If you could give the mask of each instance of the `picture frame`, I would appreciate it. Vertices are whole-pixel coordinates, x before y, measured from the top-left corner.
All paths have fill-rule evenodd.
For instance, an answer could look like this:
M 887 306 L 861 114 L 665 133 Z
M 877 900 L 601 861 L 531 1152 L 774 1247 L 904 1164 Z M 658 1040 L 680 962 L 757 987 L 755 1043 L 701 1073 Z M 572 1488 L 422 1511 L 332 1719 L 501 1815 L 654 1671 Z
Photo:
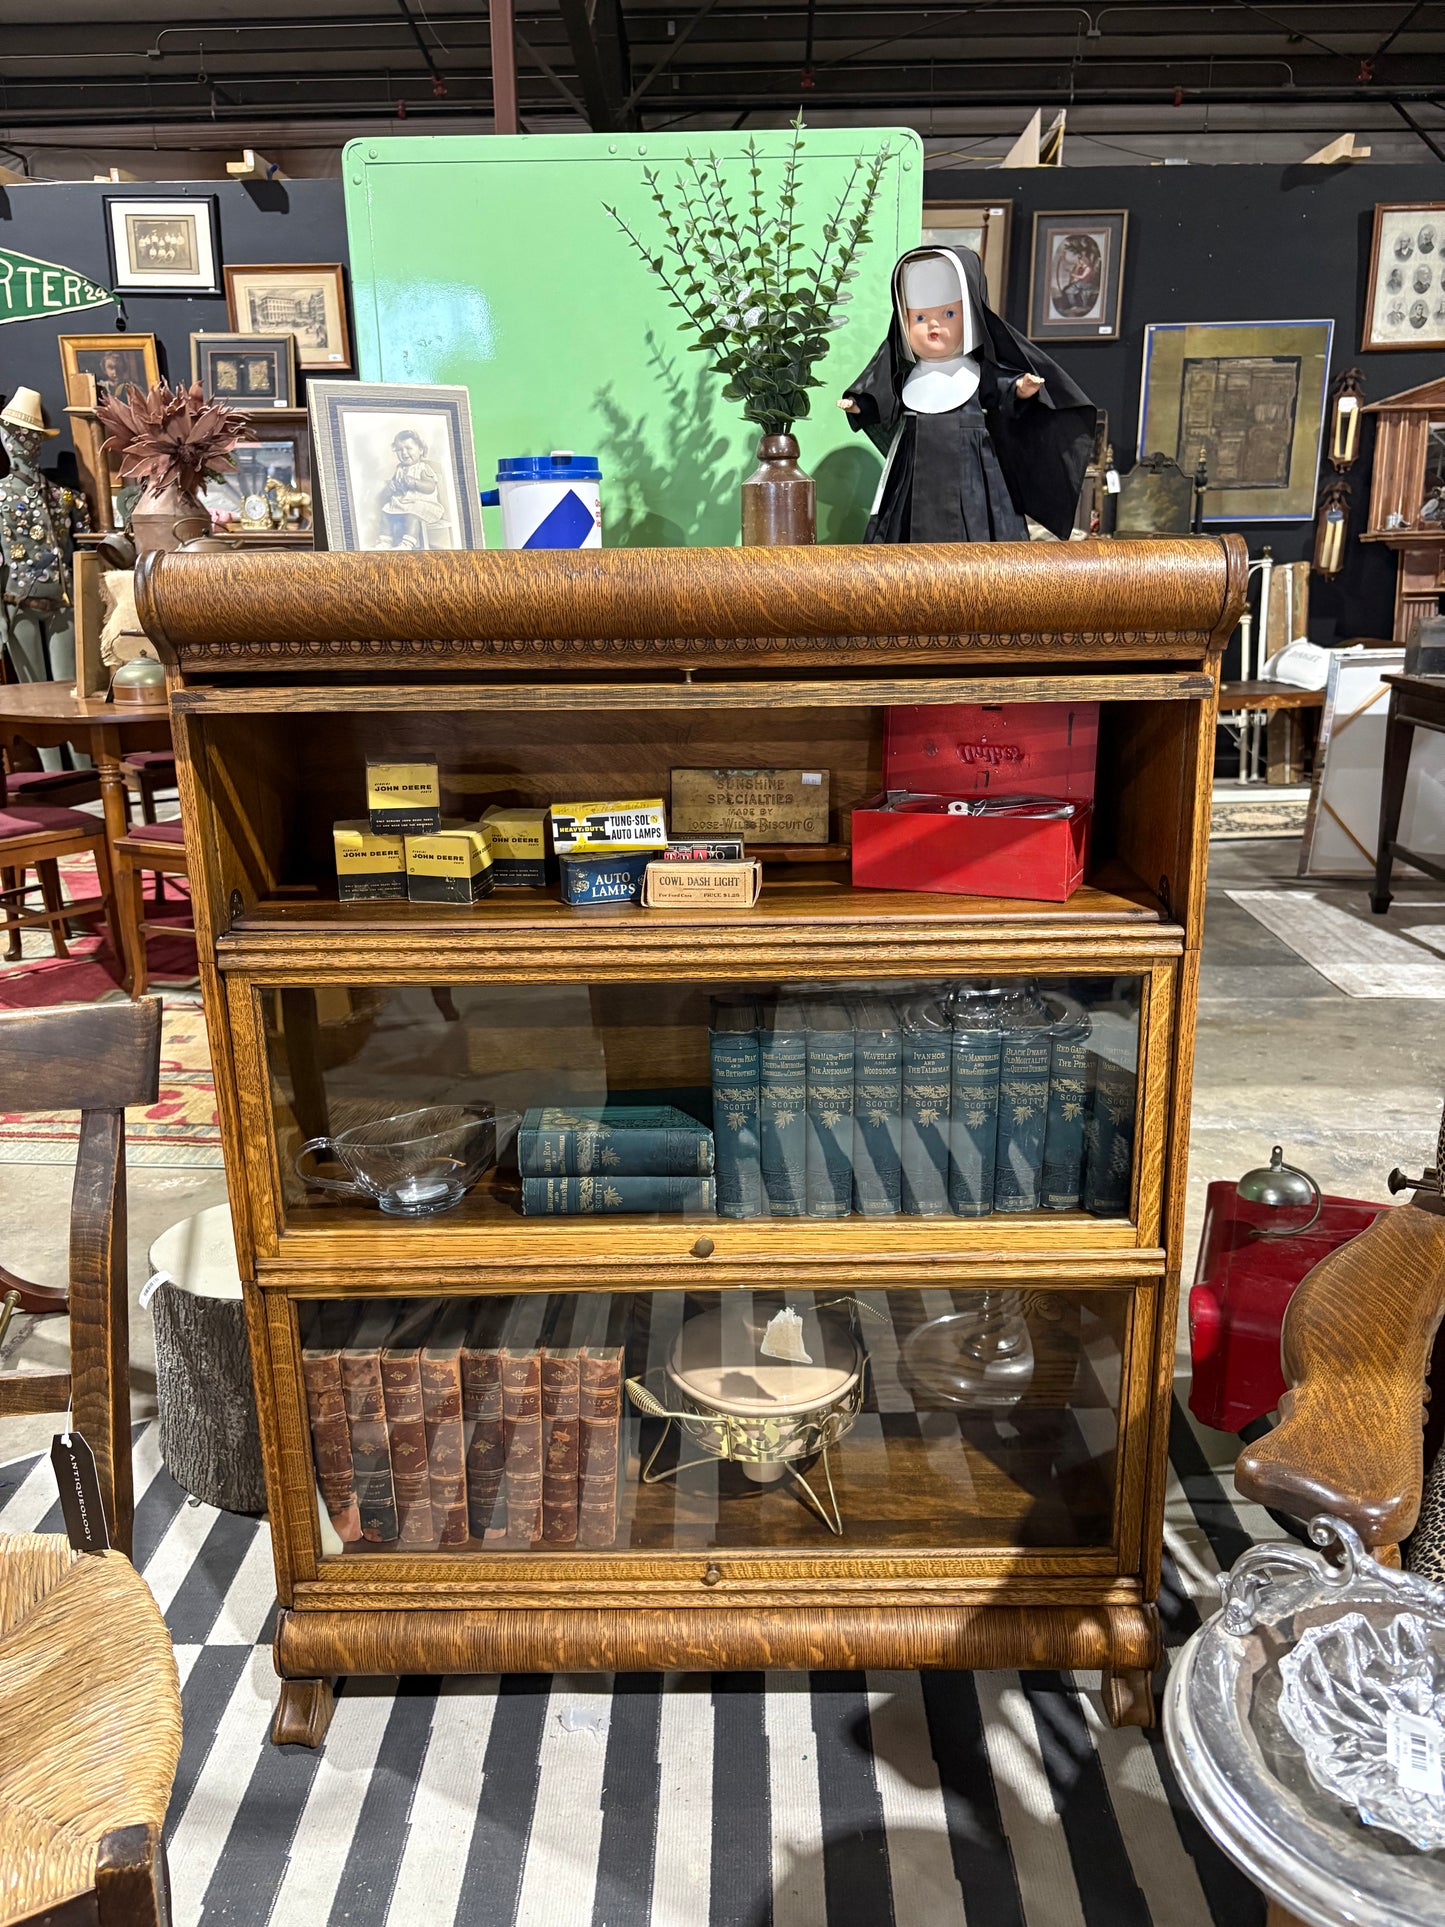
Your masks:
M 477 550 L 485 548 L 468 391 L 464 386 L 316 381 L 307 389 L 313 436 L 313 467 L 327 548 L 338 550 Z
M 312 535 L 315 522 L 310 428 L 305 409 L 291 409 L 270 418 L 265 410 L 257 411 L 250 435 L 232 450 L 235 469 L 205 484 L 199 493 L 220 534 L 241 536 Z M 287 494 L 298 491 L 313 497 L 310 508 L 294 504 L 288 513 Z
M 1374 878 L 1390 689 L 1383 677 L 1403 672 L 1405 646 L 1355 646 L 1331 651 L 1323 712 L 1315 751 L 1313 779 L 1297 872 L 1301 878 L 1351 877 Z M 1440 848 L 1445 837 L 1445 736 L 1421 730 L 1410 763 L 1397 837 L 1409 848 L 1429 850 Z
M 1033 218 L 1027 334 L 1034 340 L 1115 340 L 1119 334 L 1129 218 L 1126 209 L 1083 211 L 1036 211 Z
M 267 335 L 285 331 L 295 334 L 298 367 L 305 372 L 325 370 L 335 373 L 349 371 L 353 364 L 347 317 L 344 268 L 339 263 L 228 264 L 224 273 L 230 328 L 237 333 Z
M 1381 203 L 1375 204 L 1361 348 L 1365 352 L 1445 349 L 1445 201 L 1418 203 Z
M 221 292 L 217 200 L 213 194 L 172 198 L 153 196 L 105 196 L 104 208 L 112 287 L 115 292 L 214 294 Z
M 1203 510 L 1204 523 L 1309 521 L 1313 517 L 1323 435 L 1334 324 L 1330 319 L 1220 323 L 1150 323 L 1145 328 L 1136 454 L 1139 460 L 1162 453 L 1192 476 L 1203 449 L 1209 477 Z
M 1009 255 L 1013 209 L 1012 202 L 924 203 L 921 246 L 965 246 L 979 256 L 993 307 L 1001 313 L 1007 304 Z
M 266 335 L 201 331 L 191 334 L 192 380 L 199 381 L 207 399 L 223 402 L 243 411 L 272 408 L 289 409 L 297 407 L 299 399 L 295 335 L 288 333 Z
M 69 397 L 73 378 L 84 375 L 95 379 L 97 400 L 109 396 L 123 400 L 133 387 L 151 388 L 160 380 L 157 338 L 153 333 L 62 334 L 57 337 L 64 385 Z

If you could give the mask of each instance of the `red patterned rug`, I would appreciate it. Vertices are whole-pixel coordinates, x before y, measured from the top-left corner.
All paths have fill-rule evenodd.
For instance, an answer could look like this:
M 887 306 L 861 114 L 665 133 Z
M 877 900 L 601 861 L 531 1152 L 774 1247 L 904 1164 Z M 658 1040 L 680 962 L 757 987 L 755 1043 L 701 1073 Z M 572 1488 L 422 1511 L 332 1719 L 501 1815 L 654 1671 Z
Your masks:
M 0 1008 L 38 1008 L 73 1002 L 95 1002 L 122 990 L 124 971 L 112 948 L 103 923 L 93 924 L 100 934 L 68 939 L 69 958 L 55 958 L 47 929 L 30 929 L 23 934 L 24 956 L 15 963 L 0 962 Z M 151 987 L 157 991 L 196 984 L 197 972 L 196 947 L 190 929 L 189 885 L 184 877 L 166 877 L 166 906 L 153 914 L 160 921 L 177 924 L 176 932 L 154 932 L 146 940 Z M 93 897 L 97 891 L 94 865 L 88 856 L 61 864 L 62 884 L 67 901 Z M 147 878 L 147 902 L 150 906 L 151 881 Z

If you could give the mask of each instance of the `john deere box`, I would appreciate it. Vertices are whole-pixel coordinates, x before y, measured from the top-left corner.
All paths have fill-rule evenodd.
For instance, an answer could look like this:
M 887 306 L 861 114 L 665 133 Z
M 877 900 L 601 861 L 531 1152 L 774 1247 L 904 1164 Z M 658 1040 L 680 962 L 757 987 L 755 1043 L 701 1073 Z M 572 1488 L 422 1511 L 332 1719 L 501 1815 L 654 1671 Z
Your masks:
M 438 832 L 406 837 L 407 894 L 411 902 L 472 904 L 491 894 L 495 883 L 487 826 L 480 823 L 469 824 L 448 820 Z
M 335 822 L 333 830 L 339 901 L 405 900 L 407 896 L 406 860 L 404 839 L 398 834 L 375 834 L 366 819 Z
M 372 830 L 377 833 L 398 832 L 406 835 L 435 833 L 441 826 L 438 764 L 434 757 L 401 762 L 368 759 L 366 767 L 368 811 Z
M 489 833 L 496 887 L 545 887 L 556 868 L 548 860 L 548 811 L 541 807 L 491 805 L 483 812 L 482 821 Z
M 560 861 L 563 902 L 576 907 L 587 907 L 640 901 L 648 864 L 654 854 L 649 849 L 607 855 L 561 856 Z

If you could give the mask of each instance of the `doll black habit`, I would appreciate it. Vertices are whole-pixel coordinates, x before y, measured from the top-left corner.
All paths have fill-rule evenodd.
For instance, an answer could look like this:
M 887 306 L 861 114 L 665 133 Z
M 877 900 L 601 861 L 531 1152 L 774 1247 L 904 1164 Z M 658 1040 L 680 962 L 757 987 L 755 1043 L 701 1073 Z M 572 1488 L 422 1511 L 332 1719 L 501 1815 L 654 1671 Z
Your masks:
M 970 250 L 950 247 L 914 250 L 900 258 L 893 273 L 894 317 L 887 339 L 844 397 L 857 405 L 849 424 L 864 430 L 888 459 L 864 538 L 867 542 L 931 542 L 1027 539 L 1026 514 L 1065 540 L 1073 526 L 1082 480 L 1094 444 L 1096 409 L 1059 366 L 989 309 L 981 262 Z M 968 352 L 948 363 L 919 362 L 908 342 L 902 292 L 904 267 L 928 259 L 953 264 L 972 312 L 963 339 Z M 911 378 L 936 369 L 955 377 L 963 363 L 962 403 L 929 413 L 909 406 L 903 391 Z M 1046 383 L 1036 396 L 1023 400 L 1014 390 L 1017 377 L 1032 372 Z

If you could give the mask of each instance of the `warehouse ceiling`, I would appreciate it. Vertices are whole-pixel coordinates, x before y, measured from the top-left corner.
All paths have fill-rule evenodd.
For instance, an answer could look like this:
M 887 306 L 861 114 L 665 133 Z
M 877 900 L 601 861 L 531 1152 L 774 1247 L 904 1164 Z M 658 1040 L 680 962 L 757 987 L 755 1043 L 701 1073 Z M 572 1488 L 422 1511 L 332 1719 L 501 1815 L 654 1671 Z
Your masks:
M 1113 4 L 925 4 L 910 0 L 514 0 L 518 101 L 524 131 L 777 126 L 801 104 L 811 122 L 902 121 L 927 134 L 994 133 L 1020 126 L 1033 108 L 1069 109 L 1069 126 L 1167 134 L 1171 128 L 1289 126 L 1302 134 L 1393 129 L 1425 158 L 1445 159 L 1445 4 L 1350 0 L 1321 5 L 1190 5 L 1118 0 Z M 158 143 L 224 146 L 270 128 L 286 140 L 307 129 L 330 144 L 399 121 L 410 131 L 488 131 L 493 103 L 489 9 L 455 0 L 228 0 L 200 7 L 185 0 L 73 0 L 44 14 L 35 0 L 0 0 L 0 136 L 20 151 L 136 130 Z

